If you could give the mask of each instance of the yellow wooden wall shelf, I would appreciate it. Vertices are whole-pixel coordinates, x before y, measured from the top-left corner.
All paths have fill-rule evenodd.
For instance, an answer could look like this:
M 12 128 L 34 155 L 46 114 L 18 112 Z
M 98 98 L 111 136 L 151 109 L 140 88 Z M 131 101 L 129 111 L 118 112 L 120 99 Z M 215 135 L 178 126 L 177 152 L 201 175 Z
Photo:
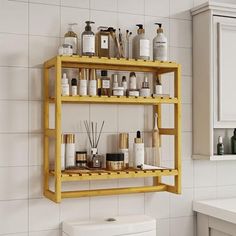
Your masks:
M 55 202 L 61 202 L 61 198 L 71 198 L 95 196 L 121 194 L 166 191 L 179 194 L 181 191 L 181 68 L 179 64 L 171 62 L 149 61 L 126 59 L 107 58 L 72 56 L 56 56 L 44 63 L 44 90 L 45 94 L 44 107 L 44 195 L 48 198 Z M 158 113 L 158 124 L 161 135 L 174 135 L 174 169 L 166 168 L 155 170 L 146 170 L 130 169 L 122 171 L 98 171 L 80 172 L 76 173 L 68 171 L 61 171 L 60 155 L 61 147 L 61 116 L 63 103 L 90 103 L 113 104 L 153 105 L 154 111 Z M 119 97 L 113 96 L 109 97 L 103 96 L 99 97 L 83 96 L 61 96 L 61 82 L 62 68 L 88 68 L 124 71 L 151 72 L 159 76 L 162 74 L 174 72 L 174 98 L 164 97 L 153 97 L 147 98 L 137 97 Z M 153 186 L 148 186 L 119 188 L 70 191 L 62 191 L 62 183 L 70 181 L 81 181 L 129 178 L 144 178 L 146 177 L 153 177 Z M 174 104 L 174 128 L 161 128 L 161 104 Z M 55 68 L 55 97 L 51 98 L 49 95 L 49 69 Z M 55 139 L 55 146 L 54 169 L 50 171 L 49 164 L 49 139 Z M 49 129 L 49 103 L 55 103 L 55 129 Z M 163 176 L 174 176 L 174 185 L 163 184 L 161 178 Z M 50 177 L 54 179 L 54 190 L 50 189 L 49 182 Z

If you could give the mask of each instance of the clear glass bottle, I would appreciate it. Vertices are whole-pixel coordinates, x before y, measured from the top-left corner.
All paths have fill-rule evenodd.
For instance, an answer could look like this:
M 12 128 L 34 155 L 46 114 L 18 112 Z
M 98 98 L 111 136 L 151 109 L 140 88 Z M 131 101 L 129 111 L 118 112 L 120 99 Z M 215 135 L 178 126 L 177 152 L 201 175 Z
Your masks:
M 72 46 L 73 54 L 77 54 L 78 52 L 78 38 L 76 33 L 74 32 L 73 27 L 75 25 L 77 25 L 77 23 L 71 23 L 70 22 L 68 31 L 69 32 L 65 33 L 64 38 L 64 44 L 68 44 Z
M 102 70 L 101 73 L 101 95 L 104 96 L 110 96 L 111 92 L 110 89 L 111 91 L 111 82 L 109 76 L 108 78 L 108 74 L 106 70 Z

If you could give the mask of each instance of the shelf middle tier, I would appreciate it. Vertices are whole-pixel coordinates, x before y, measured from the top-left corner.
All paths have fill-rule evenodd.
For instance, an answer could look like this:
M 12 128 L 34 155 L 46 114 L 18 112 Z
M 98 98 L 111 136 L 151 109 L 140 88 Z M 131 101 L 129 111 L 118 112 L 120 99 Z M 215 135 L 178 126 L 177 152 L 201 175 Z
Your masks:
M 176 104 L 178 103 L 178 99 L 176 98 L 162 97 L 124 97 L 113 96 L 109 97 L 105 96 L 98 97 L 100 96 L 61 96 L 61 101 L 64 103 L 95 103 L 120 104 L 126 104 L 139 105 L 141 104 L 146 105 L 165 104 Z M 50 98 L 50 102 L 53 103 L 55 102 L 55 98 Z

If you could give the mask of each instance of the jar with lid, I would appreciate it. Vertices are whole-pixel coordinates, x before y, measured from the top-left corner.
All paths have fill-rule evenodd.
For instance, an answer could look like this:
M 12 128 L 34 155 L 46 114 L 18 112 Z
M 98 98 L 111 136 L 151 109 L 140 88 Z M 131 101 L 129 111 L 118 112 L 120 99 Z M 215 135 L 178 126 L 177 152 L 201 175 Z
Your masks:
M 124 153 L 107 153 L 106 156 L 106 168 L 109 170 L 121 170 L 125 169 L 124 160 Z
M 65 56 L 69 56 L 73 55 L 73 50 L 72 45 L 68 44 L 64 44 L 62 45 L 63 51 L 63 55 Z

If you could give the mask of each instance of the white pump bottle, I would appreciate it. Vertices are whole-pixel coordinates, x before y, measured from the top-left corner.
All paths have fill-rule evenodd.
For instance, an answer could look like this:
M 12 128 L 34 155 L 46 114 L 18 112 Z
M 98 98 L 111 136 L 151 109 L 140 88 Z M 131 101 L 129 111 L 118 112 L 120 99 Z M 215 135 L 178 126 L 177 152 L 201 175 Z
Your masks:
M 163 33 L 162 24 L 158 23 L 154 23 L 160 27 L 157 30 L 157 35 L 153 40 L 153 60 L 166 61 L 167 61 L 167 39 Z

